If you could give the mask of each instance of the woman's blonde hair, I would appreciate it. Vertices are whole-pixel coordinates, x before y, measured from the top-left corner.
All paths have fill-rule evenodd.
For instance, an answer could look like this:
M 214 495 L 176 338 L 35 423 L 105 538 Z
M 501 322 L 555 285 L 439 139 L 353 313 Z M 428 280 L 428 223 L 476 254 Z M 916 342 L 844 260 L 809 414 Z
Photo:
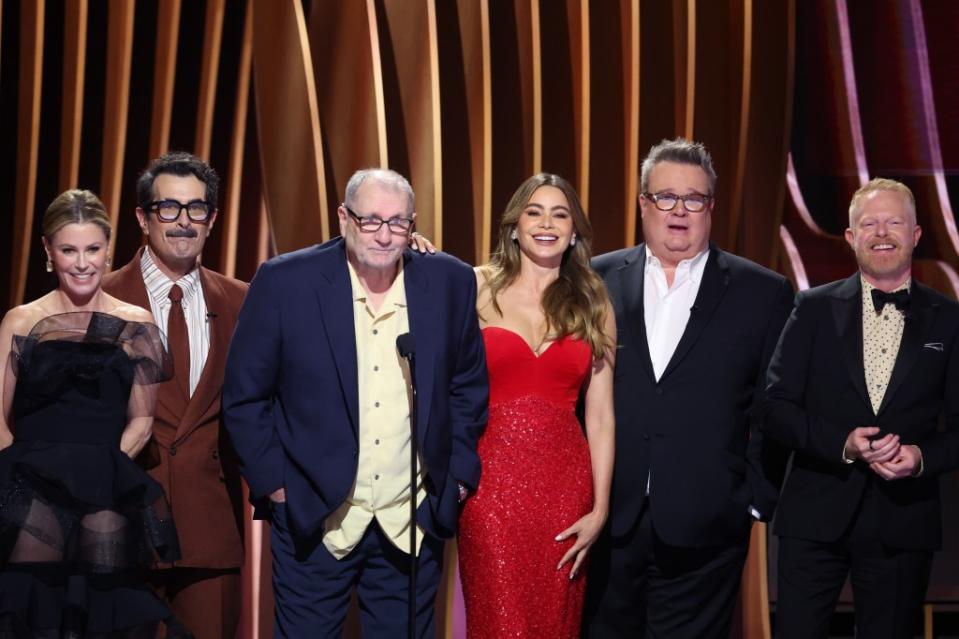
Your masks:
M 41 233 L 49 242 L 59 230 L 72 223 L 82 224 L 91 223 L 100 227 L 109 241 L 112 231 L 112 227 L 109 216 L 102 201 L 90 190 L 70 189 L 57 196 L 46 209 L 41 222 Z
M 590 267 L 592 228 L 584 212 L 577 193 L 570 183 L 558 175 L 541 173 L 529 178 L 520 185 L 510 200 L 500 222 L 498 241 L 489 263 L 480 269 L 486 280 L 494 309 L 502 316 L 497 297 L 519 276 L 521 261 L 519 244 L 511 237 L 518 221 L 534 192 L 542 186 L 552 186 L 561 190 L 567 199 L 577 243 L 567 248 L 562 258 L 559 276 L 543 293 L 541 304 L 547 323 L 546 339 L 556 339 L 568 335 L 581 339 L 590 345 L 594 358 L 601 359 L 612 345 L 605 332 L 608 298 L 603 282 Z

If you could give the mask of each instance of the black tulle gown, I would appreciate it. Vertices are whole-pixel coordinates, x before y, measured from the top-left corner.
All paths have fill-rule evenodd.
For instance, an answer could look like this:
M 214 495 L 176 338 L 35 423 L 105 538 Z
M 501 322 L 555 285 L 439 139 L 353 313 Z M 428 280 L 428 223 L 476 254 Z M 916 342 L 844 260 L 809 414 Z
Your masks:
M 121 435 L 130 417 L 151 415 L 158 382 L 169 378 L 171 370 L 157 327 L 101 313 L 81 312 L 50 316 L 37 324 L 27 336 L 15 336 L 7 371 L 15 380 L 11 412 L 15 443 L 0 452 L 0 637 L 62 638 L 67 637 L 153 637 L 160 622 L 171 620 L 169 610 L 142 582 L 143 569 L 157 560 L 170 561 L 180 556 L 175 531 L 161 487 L 119 449 Z

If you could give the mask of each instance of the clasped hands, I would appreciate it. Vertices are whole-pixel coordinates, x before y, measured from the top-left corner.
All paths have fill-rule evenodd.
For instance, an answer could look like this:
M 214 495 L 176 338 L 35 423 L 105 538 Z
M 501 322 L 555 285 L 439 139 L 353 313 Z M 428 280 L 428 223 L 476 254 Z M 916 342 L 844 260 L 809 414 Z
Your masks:
M 874 425 L 854 428 L 847 437 L 844 449 L 846 459 L 854 461 L 858 459 L 863 461 L 877 474 L 885 480 L 894 480 L 914 476 L 918 473 L 922 459 L 920 449 L 916 445 L 902 444 L 898 435 L 889 433 L 879 438 L 880 429 Z

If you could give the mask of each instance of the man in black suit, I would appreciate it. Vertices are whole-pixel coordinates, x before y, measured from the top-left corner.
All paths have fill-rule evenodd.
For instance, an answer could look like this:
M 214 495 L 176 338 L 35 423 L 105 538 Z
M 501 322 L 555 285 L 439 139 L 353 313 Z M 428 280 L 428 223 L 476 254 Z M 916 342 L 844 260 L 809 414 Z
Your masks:
M 748 412 L 763 387 L 766 367 L 792 304 L 793 291 L 786 278 L 718 248 L 709 241 L 716 175 L 704 145 L 679 138 L 655 145 L 642 164 L 640 203 L 645 244 L 595 258 L 594 267 L 604 278 L 615 308 L 619 346 L 615 376 L 616 450 L 609 529 L 603 544 L 593 552 L 583 632 L 590 637 L 728 637 L 753 517 L 770 518 L 775 507 L 783 458 L 765 451 L 758 436 L 751 437 Z
M 858 637 L 911 637 L 913 621 L 925 594 L 933 551 L 942 543 L 938 475 L 959 465 L 959 305 L 911 278 L 912 254 L 920 236 L 913 195 L 905 185 L 892 180 L 874 179 L 858 190 L 851 201 L 846 239 L 855 252 L 860 271 L 846 279 L 800 293 L 770 365 L 766 398 L 759 410 L 762 433 L 793 450 L 792 469 L 784 487 L 775 527 L 779 541 L 777 636 L 807 639 L 827 636 L 833 610 L 847 574 L 851 574 Z M 937 428 L 944 411 L 945 430 Z

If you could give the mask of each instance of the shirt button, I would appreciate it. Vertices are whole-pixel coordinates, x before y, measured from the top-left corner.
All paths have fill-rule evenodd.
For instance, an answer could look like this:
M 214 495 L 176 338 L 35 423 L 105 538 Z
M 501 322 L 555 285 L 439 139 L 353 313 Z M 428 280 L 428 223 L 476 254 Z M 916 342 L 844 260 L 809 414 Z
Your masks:
M 378 365 L 373 367 L 374 372 L 378 371 L 379 369 Z
M 662 395 L 663 393 L 663 389 L 661 388 L 656 388 L 656 391 L 655 391 L 657 395 Z
M 374 477 L 375 480 L 378 480 L 380 478 L 379 474 L 376 474 Z
M 374 405 L 374 407 L 379 407 L 380 405 L 380 403 L 379 402 L 375 402 Z
M 378 334 L 378 330 L 377 329 L 373 329 L 372 333 L 374 334 L 372 335 L 376 335 Z
M 375 439 L 374 443 L 377 445 L 381 444 L 379 439 Z

